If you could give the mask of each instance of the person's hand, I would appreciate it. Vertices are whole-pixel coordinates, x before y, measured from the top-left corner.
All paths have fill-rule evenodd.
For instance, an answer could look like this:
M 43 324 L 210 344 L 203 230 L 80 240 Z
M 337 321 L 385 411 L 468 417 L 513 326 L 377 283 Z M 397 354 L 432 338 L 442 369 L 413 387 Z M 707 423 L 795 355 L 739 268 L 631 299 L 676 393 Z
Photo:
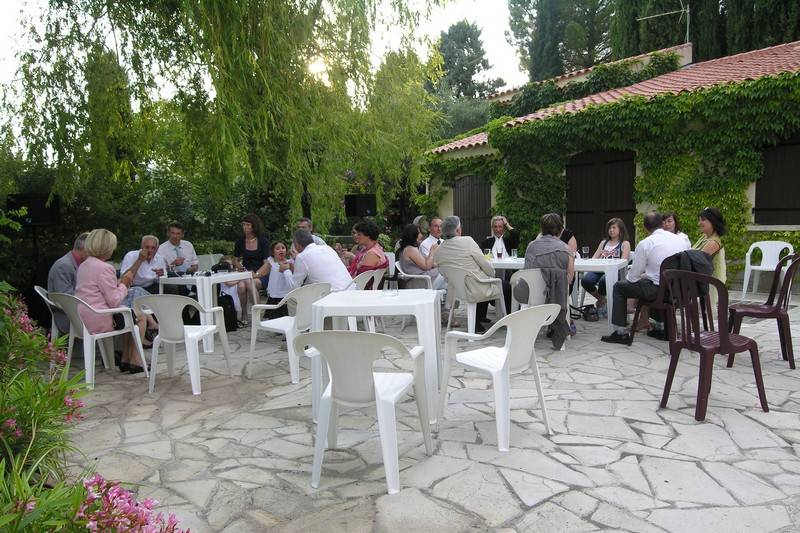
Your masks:
M 134 276 L 133 272 L 130 271 L 126 273 L 120 278 L 120 283 L 124 284 L 125 286 L 129 288 L 133 282 Z
M 156 275 L 157 277 L 161 277 L 163 276 L 165 271 L 164 270 L 163 268 L 153 268 L 152 270 Z
M 279 272 L 282 272 L 286 270 L 291 268 L 291 267 L 290 263 L 286 260 L 284 260 L 279 263 Z
M 431 245 L 430 249 L 429 247 L 429 252 L 428 254 L 429 256 L 433 254 L 438 249 L 439 245 L 439 244 L 434 243 L 436 244 Z
M 174 266 L 180 266 L 185 262 L 185 258 L 183 257 L 177 257 L 173 263 Z
M 512 230 L 513 229 L 510 225 L 506 217 L 504 215 L 502 218 L 504 225 L 508 230 Z
M 140 249 L 138 257 L 138 261 L 148 261 L 149 259 L 148 255 L 149 255 L 147 251 L 143 249 Z

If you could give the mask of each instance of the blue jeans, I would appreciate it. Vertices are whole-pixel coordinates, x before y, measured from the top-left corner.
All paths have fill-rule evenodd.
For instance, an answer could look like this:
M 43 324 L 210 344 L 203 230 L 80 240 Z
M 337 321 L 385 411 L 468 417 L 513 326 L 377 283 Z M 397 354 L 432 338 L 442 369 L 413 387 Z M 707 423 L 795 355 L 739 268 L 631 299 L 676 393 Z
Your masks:
M 597 291 L 604 296 L 606 295 L 605 274 L 601 272 L 589 272 L 584 274 L 582 279 L 581 284 L 585 291 L 591 293 Z

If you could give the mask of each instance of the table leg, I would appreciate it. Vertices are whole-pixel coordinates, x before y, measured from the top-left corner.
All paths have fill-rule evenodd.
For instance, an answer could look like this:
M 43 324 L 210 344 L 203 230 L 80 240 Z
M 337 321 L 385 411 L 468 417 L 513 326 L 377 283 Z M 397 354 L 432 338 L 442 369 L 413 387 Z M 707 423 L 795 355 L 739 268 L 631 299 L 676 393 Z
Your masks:
M 197 285 L 198 301 L 205 309 L 209 309 L 213 307 L 212 285 L 209 278 L 202 277 L 198 279 Z M 214 344 L 213 335 L 206 335 L 203 339 L 203 351 L 206 353 L 212 353 L 214 350 Z M 200 320 L 202 325 L 209 325 L 214 324 L 214 318 L 212 313 L 200 313 Z
M 436 301 L 431 305 L 420 306 L 415 313 L 419 340 L 424 349 L 425 378 L 427 391 L 429 423 L 435 424 L 438 404 L 438 383 L 439 347 L 437 343 L 438 339 L 436 328 L 439 323 L 435 309 L 438 303 Z
M 164 291 L 163 283 L 163 279 L 161 278 L 159 278 L 159 294 L 163 295 Z
M 604 268 L 606 291 L 607 318 L 608 330 L 610 332 L 614 331 L 614 326 L 612 325 L 613 301 L 613 290 L 614 286 L 618 280 L 619 272 L 619 267 L 612 265 Z

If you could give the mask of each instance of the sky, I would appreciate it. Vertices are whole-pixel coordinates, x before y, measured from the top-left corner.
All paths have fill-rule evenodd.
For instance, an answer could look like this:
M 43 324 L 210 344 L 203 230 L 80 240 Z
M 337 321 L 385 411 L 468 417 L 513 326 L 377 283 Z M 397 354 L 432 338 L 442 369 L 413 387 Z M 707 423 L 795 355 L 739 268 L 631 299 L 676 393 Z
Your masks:
M 463 19 L 476 24 L 482 31 L 482 38 L 488 59 L 493 68 L 486 74 L 488 78 L 502 77 L 507 86 L 518 86 L 527 82 L 527 76 L 520 68 L 515 49 L 507 43 L 504 32 L 508 30 L 508 16 L 507 3 L 502 0 L 451 0 L 443 7 L 434 8 L 429 19 L 421 24 L 417 34 L 436 40 L 442 31 L 446 31 L 449 26 Z M 42 9 L 45 0 L 0 0 L 0 85 L 12 81 L 17 65 L 15 54 L 24 42 L 21 38 L 21 10 L 27 15 L 34 15 Z M 373 48 L 376 65 L 386 49 L 397 46 L 400 37 L 390 29 L 387 33 L 375 35 Z M 424 54 L 426 50 L 419 50 Z

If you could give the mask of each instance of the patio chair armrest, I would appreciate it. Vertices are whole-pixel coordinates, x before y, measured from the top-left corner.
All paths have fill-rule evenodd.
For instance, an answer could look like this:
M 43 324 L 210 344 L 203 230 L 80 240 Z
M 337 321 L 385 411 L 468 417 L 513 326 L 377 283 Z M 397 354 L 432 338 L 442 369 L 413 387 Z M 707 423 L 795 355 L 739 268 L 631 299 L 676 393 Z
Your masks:
M 256 304 L 251 307 L 252 322 L 261 321 L 263 311 L 270 310 L 274 310 L 279 308 L 286 304 L 288 300 L 285 296 L 281 301 L 276 304 Z
M 91 309 L 96 314 L 102 315 L 109 314 L 119 313 L 123 314 L 133 312 L 130 308 L 122 306 L 124 307 L 119 307 L 107 309 Z
M 317 357 L 321 354 L 320 353 L 316 348 L 311 347 L 306 349 L 305 349 L 303 353 L 306 357 L 312 358 Z
M 420 355 L 424 354 L 424 347 L 419 345 L 415 346 L 409 350 L 409 353 L 413 359 L 417 359 Z
M 464 332 L 458 331 L 450 331 L 446 333 L 445 337 L 445 341 L 452 340 L 456 342 L 459 340 L 483 340 L 489 336 L 489 332 L 481 334 Z
M 479 283 L 492 284 L 497 282 L 501 282 L 503 281 L 499 278 L 485 278 L 483 279 L 475 277 L 475 280 L 479 282 Z

